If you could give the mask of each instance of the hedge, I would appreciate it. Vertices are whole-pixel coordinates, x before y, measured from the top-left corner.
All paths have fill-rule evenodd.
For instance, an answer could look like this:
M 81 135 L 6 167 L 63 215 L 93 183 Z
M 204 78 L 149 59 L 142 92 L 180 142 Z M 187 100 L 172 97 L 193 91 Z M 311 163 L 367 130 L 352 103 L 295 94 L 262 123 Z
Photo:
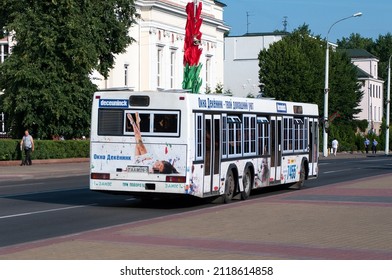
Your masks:
M 53 159 L 76 158 L 88 158 L 89 154 L 90 142 L 87 140 L 66 140 L 62 141 L 44 140 L 34 140 L 35 148 L 34 152 L 32 154 L 32 159 Z M 8 139 L 0 139 L 0 161 L 21 160 L 22 156 L 22 152 L 20 150 L 20 140 Z

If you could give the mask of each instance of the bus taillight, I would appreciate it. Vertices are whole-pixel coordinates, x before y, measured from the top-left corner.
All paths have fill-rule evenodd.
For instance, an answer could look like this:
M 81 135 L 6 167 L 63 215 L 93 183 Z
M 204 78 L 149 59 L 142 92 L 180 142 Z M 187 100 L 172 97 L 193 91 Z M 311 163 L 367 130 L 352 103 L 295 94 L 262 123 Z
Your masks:
M 186 181 L 186 177 L 184 176 L 166 176 L 166 182 L 179 183 L 185 183 Z
M 91 173 L 91 179 L 95 179 L 108 180 L 110 179 L 110 174 L 108 173 Z

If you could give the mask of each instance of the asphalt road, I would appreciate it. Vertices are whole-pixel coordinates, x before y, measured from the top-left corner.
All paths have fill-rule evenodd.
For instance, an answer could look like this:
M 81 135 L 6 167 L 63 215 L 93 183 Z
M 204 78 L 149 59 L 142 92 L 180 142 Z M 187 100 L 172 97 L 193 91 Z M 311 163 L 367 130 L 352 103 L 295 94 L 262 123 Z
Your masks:
M 24 181 L 16 181 L 0 182 L 0 247 L 24 243 L 54 237 L 72 234 L 84 231 L 163 216 L 206 207 L 213 207 L 217 204 L 209 201 L 191 200 L 178 201 L 170 200 L 147 202 L 126 195 L 111 195 L 92 192 L 88 189 L 88 176 L 71 176 L 70 177 Z M 306 181 L 306 188 L 313 188 L 366 177 L 388 173 L 392 173 L 392 158 L 383 156 L 352 159 L 338 159 L 328 158 L 320 161 L 319 179 Z M 262 196 L 271 196 L 290 191 L 284 188 L 273 188 L 253 192 L 250 199 Z

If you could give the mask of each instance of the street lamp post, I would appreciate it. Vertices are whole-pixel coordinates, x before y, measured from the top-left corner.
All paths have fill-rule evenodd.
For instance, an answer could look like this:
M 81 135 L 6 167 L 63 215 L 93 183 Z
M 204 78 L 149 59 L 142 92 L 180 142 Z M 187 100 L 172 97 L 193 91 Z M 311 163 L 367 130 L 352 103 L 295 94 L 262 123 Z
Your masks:
M 327 34 L 326 41 L 326 52 L 325 73 L 325 77 L 324 98 L 324 109 L 323 130 L 323 156 L 326 157 L 328 156 L 328 135 L 326 130 L 328 127 L 328 106 L 329 84 L 329 42 L 328 40 L 329 34 L 333 26 L 338 23 L 344 20 L 354 17 L 358 17 L 362 15 L 362 14 L 363 13 L 359 12 L 347 17 L 343 18 L 333 23 L 330 27 Z
M 389 155 L 389 135 L 390 117 L 390 89 L 391 71 L 391 62 L 392 54 L 389 58 L 388 67 L 388 73 L 387 98 L 386 103 L 387 101 L 386 107 L 387 105 L 386 112 L 386 136 L 385 151 L 385 155 Z

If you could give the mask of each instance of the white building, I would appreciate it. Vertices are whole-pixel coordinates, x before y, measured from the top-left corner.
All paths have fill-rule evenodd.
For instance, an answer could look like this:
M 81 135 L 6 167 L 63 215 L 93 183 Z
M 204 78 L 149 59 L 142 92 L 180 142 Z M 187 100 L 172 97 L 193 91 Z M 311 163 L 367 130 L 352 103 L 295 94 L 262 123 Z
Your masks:
M 368 130 L 378 134 L 380 133 L 381 126 L 383 115 L 383 104 L 384 81 L 378 78 L 378 65 L 379 59 L 365 50 L 359 49 L 349 49 L 345 51 L 351 59 L 352 63 L 358 67 L 358 81 L 361 82 L 361 89 L 364 93 L 360 104 L 362 111 L 354 117 L 361 120 L 365 119 L 369 122 Z
M 183 52 L 187 14 L 185 8 L 188 2 L 194 2 L 191 0 L 136 0 L 135 5 L 140 18 L 135 26 L 130 29 L 130 35 L 137 41 L 129 46 L 124 53 L 116 57 L 115 66 L 110 72 L 108 79 L 104 80 L 96 71 L 92 76 L 93 81 L 101 89 L 113 87 L 129 87 L 137 90 L 177 89 L 182 88 L 183 74 Z M 209 0 L 202 0 L 202 15 L 203 23 L 201 27 L 202 37 L 201 45 L 203 52 L 199 62 L 203 64 L 200 76 L 203 82 L 200 91 L 201 93 L 205 92 L 207 86 L 213 89 L 219 84 L 223 84 L 223 68 L 224 33 L 230 29 L 223 23 L 223 9 L 226 5 L 219 1 Z
M 11 42 L 10 43 L 11 38 L 12 37 L 8 36 L 4 38 L 0 38 L 0 63 L 3 63 L 4 61 L 8 56 L 10 54 Z
M 9 55 L 11 51 L 12 42 L 9 40 L 11 40 L 11 36 L 8 36 L 4 38 L 0 38 L 0 63 L 3 63 L 4 61 Z M 0 136 L 5 134 L 5 119 L 4 114 L 0 107 Z M 4 93 L 0 87 L 0 95 L 4 94 Z
M 224 90 L 229 91 L 235 96 L 245 97 L 249 95 L 257 96 L 260 90 L 259 79 L 259 63 L 258 56 L 261 50 L 268 49 L 270 45 L 282 39 L 282 37 L 288 34 L 283 32 L 272 33 L 248 33 L 242 36 L 230 36 L 225 38 L 224 75 Z

